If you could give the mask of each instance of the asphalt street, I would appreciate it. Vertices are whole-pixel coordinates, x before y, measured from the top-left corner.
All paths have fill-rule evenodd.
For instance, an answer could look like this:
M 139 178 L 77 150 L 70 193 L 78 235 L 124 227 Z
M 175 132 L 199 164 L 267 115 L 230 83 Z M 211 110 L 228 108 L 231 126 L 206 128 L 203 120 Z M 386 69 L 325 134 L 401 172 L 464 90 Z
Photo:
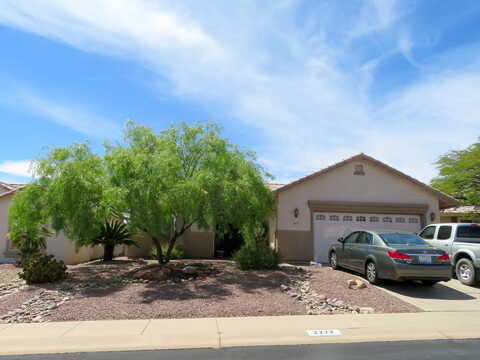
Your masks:
M 63 354 L 52 355 L 0 356 L 0 360 L 14 359 L 25 360 L 113 360 L 161 360 L 165 359 L 172 360 L 218 360 L 222 359 L 237 360 L 255 359 L 270 360 L 284 360 L 288 359 L 311 360 L 336 360 L 369 359 L 394 360 L 413 359 L 420 360 L 425 359 L 446 360 L 469 359 L 477 359 L 480 352 L 480 339 L 475 340 L 455 340 L 421 341 L 334 344 L 287 346 L 248 347 L 213 349 L 166 350 L 150 351 L 110 352 Z

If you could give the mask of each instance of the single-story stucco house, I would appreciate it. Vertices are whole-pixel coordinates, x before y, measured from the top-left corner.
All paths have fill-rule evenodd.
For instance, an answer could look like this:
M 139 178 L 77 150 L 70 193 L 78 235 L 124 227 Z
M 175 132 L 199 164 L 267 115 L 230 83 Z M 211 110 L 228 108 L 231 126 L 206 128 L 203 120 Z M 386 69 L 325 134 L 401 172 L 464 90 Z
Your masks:
M 103 257 L 103 247 L 84 247 L 76 249 L 74 242 L 69 239 L 61 232 L 60 233 L 48 238 L 46 253 L 53 255 L 59 260 L 63 260 L 68 265 L 76 264 Z M 18 254 L 17 250 L 13 248 L 8 236 L 9 229 L 8 220 L 8 211 L 13 199 L 15 193 L 26 185 L 20 184 L 11 184 L 0 181 L 0 263 L 5 262 L 11 262 L 18 258 Z M 215 233 L 211 231 L 206 231 L 198 228 L 194 225 L 182 238 L 179 242 L 185 248 L 185 257 L 198 258 L 206 258 L 213 257 L 215 252 Z M 115 255 L 119 255 L 123 253 L 127 256 L 132 257 L 143 257 L 149 255 L 153 247 L 153 243 L 147 237 L 138 237 L 138 247 L 133 246 L 127 247 L 120 246 L 115 249 Z
M 375 159 L 362 153 L 292 182 L 288 184 L 267 184 L 277 197 L 276 213 L 269 219 L 269 244 L 280 252 L 283 259 L 287 261 L 306 261 L 327 262 L 327 246 L 354 229 L 395 230 L 418 232 L 424 225 L 441 221 L 441 210 L 460 205 L 457 200 Z M 192 226 L 191 230 L 184 234 L 180 242 L 187 258 L 211 258 L 223 253 L 225 244 L 220 241 L 214 232 Z M 77 255 L 71 241 L 56 238 L 49 240 L 49 252 L 69 263 L 74 263 L 100 256 L 97 249 L 81 249 L 82 255 Z M 8 249 L 8 242 L 6 236 L 8 226 L 6 222 L 8 206 L 14 191 L 11 184 L 10 189 L 0 195 L 0 259 Z M 152 248 L 152 242 L 147 238 L 141 238 L 138 247 L 127 247 L 124 254 L 131 257 L 140 257 L 148 255 Z
M 67 264 L 75 264 L 102 257 L 103 251 L 102 247 L 85 247 L 77 250 L 73 242 L 66 238 L 62 232 L 47 239 L 47 246 L 46 253 L 53 255 L 58 259 L 62 260 Z M 0 182 L 0 263 L 12 261 L 17 258 L 17 251 L 12 247 L 7 235 L 9 231 L 8 220 L 8 211 L 13 199 L 14 194 L 24 186 L 19 184 L 8 184 L 4 182 Z
M 277 199 L 277 213 L 270 223 L 270 244 L 279 250 L 284 260 L 327 262 L 329 245 L 354 229 L 395 230 L 417 232 L 425 225 L 440 221 L 440 210 L 460 204 L 456 199 L 429 186 L 371 157 L 362 153 L 285 185 L 276 187 L 275 192 Z

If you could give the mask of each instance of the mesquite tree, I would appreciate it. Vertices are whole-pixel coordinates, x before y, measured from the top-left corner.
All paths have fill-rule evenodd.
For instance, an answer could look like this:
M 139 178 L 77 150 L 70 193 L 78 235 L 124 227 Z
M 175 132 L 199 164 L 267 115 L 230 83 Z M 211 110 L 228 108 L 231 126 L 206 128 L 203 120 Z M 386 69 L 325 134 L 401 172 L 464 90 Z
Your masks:
M 201 228 L 212 228 L 228 224 L 241 228 L 250 224 L 255 224 L 269 216 L 274 209 L 274 197 L 263 181 L 269 176 L 257 163 L 252 153 L 243 151 L 220 136 L 219 128 L 213 124 L 198 124 L 190 126 L 184 123 L 156 134 L 151 128 L 136 126 L 129 122 L 125 132 L 125 143 L 107 147 L 106 160 L 112 183 L 118 190 L 124 211 L 128 213 L 129 226 L 139 230 L 150 236 L 157 250 L 157 255 L 159 263 L 167 263 L 177 240 L 195 224 Z M 162 251 L 162 242 L 167 244 L 166 253 Z
M 432 185 L 440 190 L 450 194 L 460 200 L 463 204 L 480 206 L 480 140 L 465 149 L 451 151 L 441 157 L 436 163 L 439 169 L 439 176 L 432 180 Z M 480 215 L 478 214 L 470 214 L 472 217 Z

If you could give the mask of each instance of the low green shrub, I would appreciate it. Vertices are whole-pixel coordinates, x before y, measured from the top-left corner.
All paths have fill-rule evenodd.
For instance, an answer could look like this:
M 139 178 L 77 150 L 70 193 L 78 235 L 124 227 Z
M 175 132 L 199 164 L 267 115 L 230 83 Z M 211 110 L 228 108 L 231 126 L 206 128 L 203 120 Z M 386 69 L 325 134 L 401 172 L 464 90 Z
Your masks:
M 57 261 L 52 255 L 38 254 L 34 254 L 25 259 L 23 266 L 23 271 L 18 275 L 29 284 L 54 282 L 64 280 L 67 276 L 66 269 L 67 269 L 63 261 Z
M 233 259 L 235 262 L 237 267 L 242 270 L 276 269 L 277 269 L 280 261 L 280 254 L 275 250 L 271 248 L 265 244 L 245 244 L 234 254 Z
M 172 250 L 170 260 L 175 260 L 184 259 L 185 255 L 183 246 L 179 244 L 176 244 Z M 157 249 L 154 247 L 151 252 L 150 255 L 155 259 L 157 259 Z M 162 250 L 163 254 L 166 254 L 167 248 L 162 246 Z

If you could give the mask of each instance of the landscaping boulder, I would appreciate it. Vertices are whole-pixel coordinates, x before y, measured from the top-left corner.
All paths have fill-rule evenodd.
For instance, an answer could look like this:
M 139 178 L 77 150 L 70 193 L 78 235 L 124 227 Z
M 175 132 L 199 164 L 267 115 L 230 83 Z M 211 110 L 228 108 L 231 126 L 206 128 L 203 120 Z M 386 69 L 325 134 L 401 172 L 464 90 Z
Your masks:
M 138 279 L 142 279 L 156 281 L 164 281 L 170 278 L 172 271 L 170 268 L 166 267 L 154 266 L 156 267 L 149 267 L 136 271 L 132 276 L 133 278 Z
M 352 279 L 348 279 L 350 280 L 347 280 L 347 284 L 348 288 L 353 289 L 356 285 L 356 280 Z
M 367 287 L 366 283 L 364 281 L 357 279 L 356 281 L 356 285 L 357 289 L 362 289 Z
M 182 273 L 189 275 L 193 275 L 197 274 L 198 270 L 197 267 L 193 266 L 185 266 L 182 271 L 184 272 Z
M 347 285 L 349 289 L 357 290 L 360 289 L 366 288 L 367 286 L 365 282 L 359 279 L 351 279 L 347 281 Z

